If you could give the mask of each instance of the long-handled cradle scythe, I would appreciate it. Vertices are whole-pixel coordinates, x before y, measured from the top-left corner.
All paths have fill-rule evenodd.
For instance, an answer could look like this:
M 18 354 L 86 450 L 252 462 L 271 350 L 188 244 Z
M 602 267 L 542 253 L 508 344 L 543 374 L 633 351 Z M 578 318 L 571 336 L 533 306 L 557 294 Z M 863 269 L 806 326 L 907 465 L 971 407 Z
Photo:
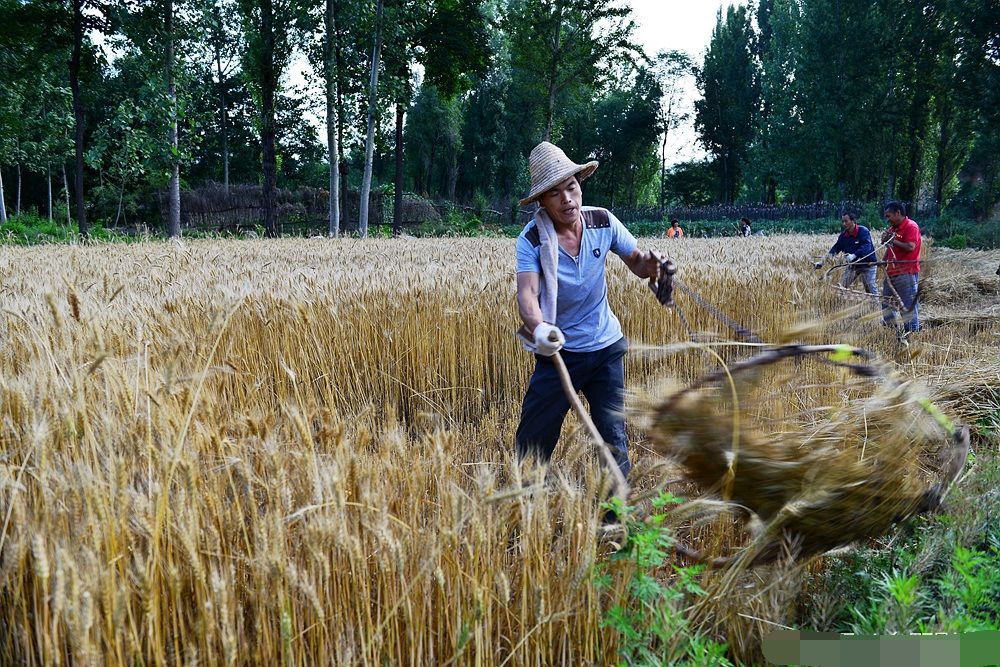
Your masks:
M 750 511 L 764 523 L 764 530 L 739 557 L 710 558 L 678 541 L 674 547 L 684 557 L 718 567 L 733 564 L 741 567 L 771 562 L 782 555 L 782 540 L 796 541 L 798 557 L 817 555 L 887 531 L 893 523 L 936 509 L 965 466 L 970 448 L 969 428 L 953 422 L 927 398 L 914 394 L 910 384 L 898 379 L 869 351 L 843 344 L 813 345 L 761 345 L 751 357 L 711 371 L 660 401 L 650 436 L 655 451 L 679 462 L 691 479 L 710 493 L 720 492 L 727 503 Z M 856 377 L 873 379 L 883 391 L 892 390 L 909 397 L 915 410 L 931 418 L 947 439 L 939 457 L 938 481 L 929 487 L 911 484 L 904 490 L 893 476 L 893 466 L 854 469 L 850 481 L 833 496 L 813 496 L 790 488 L 782 502 L 773 503 L 774 498 L 758 497 L 765 479 L 770 490 L 780 488 L 792 462 L 768 461 L 766 447 L 749 452 L 746 446 L 726 445 L 726 428 L 703 391 L 731 382 L 734 378 L 767 366 L 808 356 L 844 369 Z M 680 312 L 672 297 L 677 287 L 747 340 L 762 342 L 758 337 L 678 280 L 676 265 L 665 259 L 661 264 L 661 283 L 653 288 L 659 302 Z M 805 456 L 795 465 L 806 466 L 813 464 L 836 467 L 844 454 L 816 451 Z M 821 528 L 827 512 L 837 515 L 842 525 L 826 530 Z M 877 503 L 883 512 L 877 515 L 869 504 Z

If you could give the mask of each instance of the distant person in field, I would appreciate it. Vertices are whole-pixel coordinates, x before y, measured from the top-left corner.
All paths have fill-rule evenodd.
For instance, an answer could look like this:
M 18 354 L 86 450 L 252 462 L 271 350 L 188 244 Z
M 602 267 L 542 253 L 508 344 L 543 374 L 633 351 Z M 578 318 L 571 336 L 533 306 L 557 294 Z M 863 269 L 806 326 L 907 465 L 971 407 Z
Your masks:
M 903 332 L 914 332 L 920 329 L 917 295 L 920 267 L 921 235 L 917 223 L 907 217 L 904 206 L 899 202 L 893 201 L 886 204 L 884 211 L 885 217 L 891 226 L 881 235 L 881 244 L 888 244 L 885 257 L 887 276 L 883 283 L 882 293 L 883 301 L 883 322 L 888 326 L 895 326 L 898 313 L 893 306 L 893 299 L 897 294 L 902 304 L 904 320 Z
M 671 223 L 666 232 L 667 238 L 674 239 L 680 239 L 684 237 L 684 233 L 677 219 L 672 219 Z
M 753 234 L 750 220 L 745 217 L 740 219 L 740 232 L 743 237 L 749 237 Z
M 873 295 L 879 294 L 876 284 L 876 264 L 877 258 L 870 232 L 866 227 L 858 224 L 854 213 L 845 213 L 841 219 L 843 230 L 823 261 L 816 262 L 815 269 L 821 269 L 826 258 L 832 258 L 839 253 L 844 253 L 848 264 L 841 280 L 841 285 L 846 288 L 850 287 L 860 278 L 867 293 Z
M 520 460 L 532 453 L 547 462 L 556 446 L 564 418 L 570 406 L 551 356 L 560 351 L 576 390 L 581 391 L 589 403 L 594 423 L 611 450 L 622 473 L 627 476 L 630 466 L 624 419 L 624 356 L 628 348 L 619 320 L 609 308 L 605 269 L 608 253 L 616 253 L 636 276 L 656 280 L 660 263 L 656 253 L 639 251 L 636 239 L 612 213 L 602 208 L 584 206 L 581 183 L 598 169 L 598 161 L 576 165 L 559 147 L 544 141 L 532 150 L 529 157 L 531 189 L 521 206 L 537 202 L 540 208 L 518 237 L 516 246 L 517 304 L 523 325 L 518 333 L 526 349 L 535 353 L 535 368 L 523 400 L 521 416 L 516 433 L 516 450 Z

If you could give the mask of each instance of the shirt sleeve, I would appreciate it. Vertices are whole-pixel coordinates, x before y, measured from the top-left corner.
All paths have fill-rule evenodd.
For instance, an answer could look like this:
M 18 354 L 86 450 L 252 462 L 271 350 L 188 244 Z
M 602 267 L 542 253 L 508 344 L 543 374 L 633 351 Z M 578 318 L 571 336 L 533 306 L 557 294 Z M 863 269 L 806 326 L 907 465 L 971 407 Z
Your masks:
M 541 274 L 541 266 L 538 249 L 532 246 L 531 242 L 522 234 L 517 240 L 516 249 L 516 273 L 532 272 Z
M 610 250 L 622 258 L 627 258 L 637 249 L 638 243 L 636 239 L 616 216 L 609 212 L 609 219 L 611 224 L 612 234 L 612 240 Z
M 873 261 L 877 258 L 875 256 L 875 251 L 870 232 L 867 228 L 861 227 L 859 233 L 862 237 L 862 242 L 858 250 L 858 258 L 868 261 Z
M 918 243 L 920 240 L 920 233 L 916 224 L 904 225 L 902 230 L 896 234 L 896 238 L 901 241 L 909 243 Z
M 834 245 L 833 245 L 829 251 L 829 255 L 834 255 L 843 250 L 841 246 L 844 239 L 843 233 L 837 237 L 838 238 Z

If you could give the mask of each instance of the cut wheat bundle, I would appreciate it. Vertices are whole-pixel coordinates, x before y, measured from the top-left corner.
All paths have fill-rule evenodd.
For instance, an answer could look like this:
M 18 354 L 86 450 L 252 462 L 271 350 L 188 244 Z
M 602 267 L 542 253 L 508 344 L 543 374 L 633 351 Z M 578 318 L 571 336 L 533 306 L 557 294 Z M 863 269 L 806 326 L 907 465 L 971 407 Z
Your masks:
M 735 560 L 746 565 L 772 562 L 788 549 L 800 560 L 886 533 L 897 522 L 936 508 L 964 465 L 969 449 L 968 429 L 955 425 L 911 383 L 895 378 L 864 350 L 842 345 L 786 345 L 767 350 L 750 359 L 709 374 L 682 389 L 669 393 L 650 408 L 648 430 L 653 450 L 678 462 L 687 477 L 710 497 L 719 496 L 725 506 L 750 520 L 754 539 Z M 804 394 L 834 399 L 823 408 L 808 405 L 808 397 L 796 396 L 801 405 L 772 423 L 764 413 L 775 408 L 774 394 L 784 387 L 807 387 Z M 710 559 L 716 565 L 731 563 L 734 557 Z M 693 513 L 701 509 L 697 500 L 684 512 Z

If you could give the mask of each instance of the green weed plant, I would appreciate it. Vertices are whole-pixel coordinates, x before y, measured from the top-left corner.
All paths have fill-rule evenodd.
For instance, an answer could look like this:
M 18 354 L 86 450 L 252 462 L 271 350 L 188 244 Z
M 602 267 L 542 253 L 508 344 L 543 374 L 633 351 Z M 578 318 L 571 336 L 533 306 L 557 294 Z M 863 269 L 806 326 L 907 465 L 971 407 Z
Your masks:
M 611 556 L 608 563 L 598 567 L 595 576 L 595 583 L 600 589 L 618 592 L 613 604 L 605 612 L 601 626 L 615 629 L 619 638 L 620 665 L 663 666 L 721 666 L 732 665 L 726 657 L 726 645 L 702 634 L 689 626 L 685 613 L 691 601 L 706 594 L 698 580 L 704 566 L 682 567 L 668 564 L 675 540 L 665 524 L 667 507 L 683 502 L 668 492 L 662 492 L 653 502 L 654 514 L 643 520 L 636 518 L 635 507 L 625 505 L 619 498 L 607 503 L 606 509 L 621 518 L 627 537 L 621 549 Z M 614 586 L 615 580 L 624 582 L 624 586 Z

